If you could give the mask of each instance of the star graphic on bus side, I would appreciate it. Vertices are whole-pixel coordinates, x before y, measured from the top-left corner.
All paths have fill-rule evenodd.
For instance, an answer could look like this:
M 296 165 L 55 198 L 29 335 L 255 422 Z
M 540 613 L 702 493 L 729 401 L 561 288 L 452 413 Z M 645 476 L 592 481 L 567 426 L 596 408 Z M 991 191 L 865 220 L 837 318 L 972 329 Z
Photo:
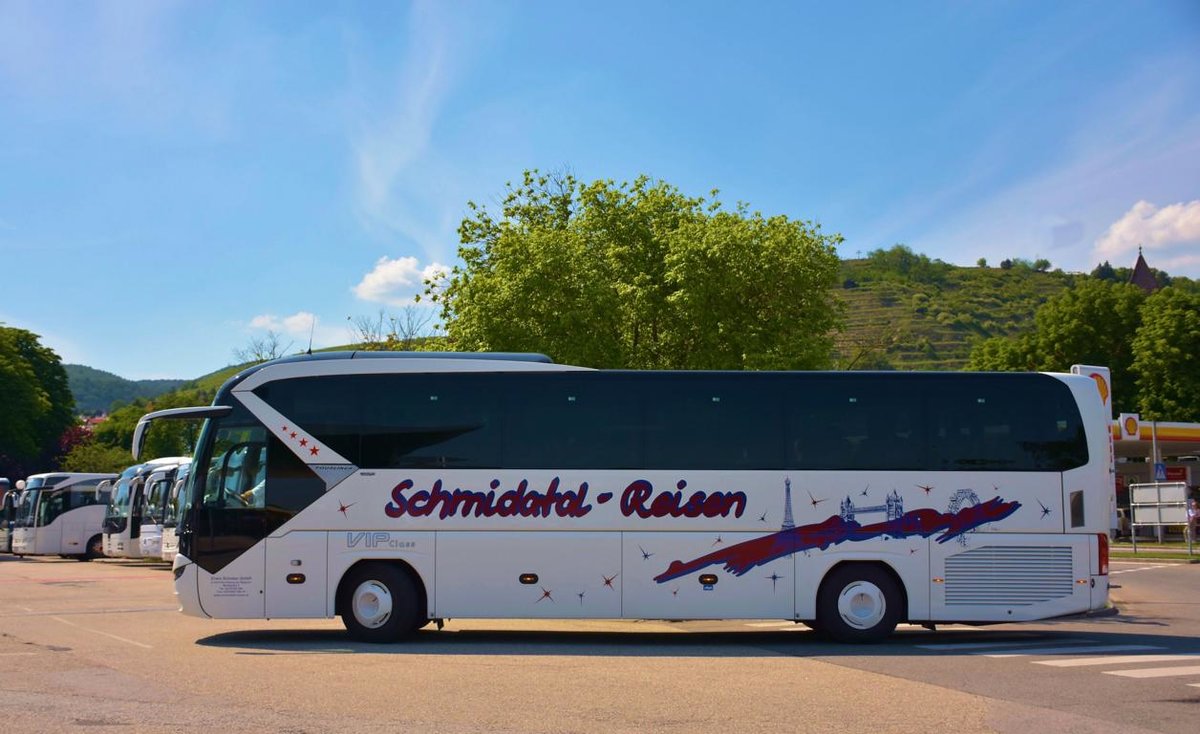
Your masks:
M 314 456 L 318 455 L 319 451 L 319 447 L 314 446 L 310 448 L 310 453 L 313 457 Z
M 868 485 L 861 491 L 860 496 L 861 496 L 865 497 L 869 495 L 869 485 Z
M 713 546 L 723 543 L 723 539 L 719 534 L 713 544 Z
M 934 488 L 933 486 L 928 486 L 917 484 L 916 487 L 923 490 L 927 497 Z
M 818 504 L 822 502 L 827 501 L 828 498 L 824 498 L 818 499 L 813 496 L 811 492 L 806 490 L 810 497 L 811 505 L 815 508 Z
M 672 596 L 677 597 L 680 590 L 678 586 L 677 586 L 672 589 Z
M 654 553 L 647 552 L 643 547 L 639 545 L 638 548 L 642 555 L 643 560 L 647 560 L 652 557 Z
M 298 434 L 294 431 L 290 433 L 290 438 L 294 439 L 296 438 Z
M 1041 517 L 1045 517 L 1052 513 L 1051 509 L 1044 505 L 1039 498 L 1038 503 L 1041 509 Z
M 552 597 L 552 591 L 546 590 L 543 586 L 541 589 L 542 595 L 535 603 L 539 603 L 543 600 L 548 599 L 554 604 L 554 600 Z
M 767 512 L 765 512 L 760 516 L 759 521 L 765 523 L 767 519 Z
M 577 594 L 581 605 L 582 606 L 584 598 L 586 591 L 582 591 Z
M 605 576 L 602 573 L 602 577 L 604 580 L 603 585 L 615 591 L 615 587 L 613 586 L 613 582 L 620 574 L 616 574 L 611 577 Z
M 299 443 L 301 447 L 307 446 L 307 442 L 308 443 L 307 439 L 301 439 Z
M 773 593 L 776 591 L 777 581 L 782 579 L 783 577 L 773 572 L 772 576 L 764 577 L 772 581 Z
M 345 516 L 347 516 L 347 510 L 351 507 L 358 503 L 343 504 L 339 502 L 339 506 L 338 511 L 342 513 Z

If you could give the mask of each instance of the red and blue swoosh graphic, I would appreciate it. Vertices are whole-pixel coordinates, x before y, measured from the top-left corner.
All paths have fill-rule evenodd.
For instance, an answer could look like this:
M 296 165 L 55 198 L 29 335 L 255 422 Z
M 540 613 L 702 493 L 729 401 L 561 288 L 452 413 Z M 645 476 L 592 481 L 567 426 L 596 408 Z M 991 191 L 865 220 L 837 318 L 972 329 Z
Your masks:
M 912 510 L 892 520 L 866 525 L 834 515 L 822 522 L 785 530 L 730 546 L 689 561 L 674 560 L 665 571 L 653 580 L 663 583 L 717 564 L 723 564 L 726 571 L 739 576 L 758 566 L 795 553 L 813 549 L 823 550 L 842 543 L 864 541 L 882 537 L 897 539 L 911 537 L 928 538 L 940 532 L 937 543 L 945 543 L 985 524 L 1002 520 L 1013 514 L 1022 505 L 1015 501 L 1005 501 L 997 497 L 986 502 L 962 508 L 955 512 L 942 512 L 932 509 Z

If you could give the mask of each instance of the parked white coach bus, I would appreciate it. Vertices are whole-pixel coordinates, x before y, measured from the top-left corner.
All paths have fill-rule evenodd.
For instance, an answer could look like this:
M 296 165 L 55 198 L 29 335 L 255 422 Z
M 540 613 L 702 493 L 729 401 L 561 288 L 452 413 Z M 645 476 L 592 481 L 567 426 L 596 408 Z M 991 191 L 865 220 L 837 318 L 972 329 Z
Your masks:
M 7 478 L 0 478 L 0 552 L 11 553 L 12 545 L 12 533 L 19 503 L 20 496 L 24 483 L 20 480 L 13 486 Z
M 190 468 L 190 463 L 180 467 L 178 471 L 167 501 L 167 506 L 163 516 L 162 539 L 160 557 L 163 561 L 173 562 L 178 550 L 178 543 L 177 528 L 187 507 L 186 483 Z
M 86 561 L 102 556 L 102 527 L 108 496 L 104 483 L 117 476 L 113 474 L 91 473 L 47 473 L 29 476 L 13 531 L 12 552 L 17 555 L 60 555 Z
M 1029 621 L 1105 608 L 1108 600 L 1108 521 L 1112 485 L 1108 417 L 1092 378 L 1057 374 L 598 371 L 556 364 L 538 355 L 332 353 L 280 359 L 244 371 L 223 385 L 212 406 L 161 411 L 145 415 L 134 434 L 135 457 L 148 424 L 159 418 L 205 418 L 189 483 L 189 505 L 173 570 L 184 613 L 219 618 L 319 618 L 339 615 L 353 637 L 370 641 L 393 641 L 442 618 L 764 618 L 807 622 L 839 641 L 876 641 L 899 623 Z
M 164 457 L 131 466 L 124 470 L 115 481 L 103 521 L 103 554 L 108 557 L 141 558 L 140 537 L 144 507 L 144 493 L 146 480 L 155 470 L 174 467 L 185 461 L 190 461 L 189 457 Z M 159 556 L 154 554 L 156 561 Z
M 189 462 L 157 469 L 148 476 L 143 488 L 140 514 L 142 519 L 139 540 L 141 548 L 140 556 L 144 558 L 161 559 L 165 519 L 178 472 L 188 466 Z

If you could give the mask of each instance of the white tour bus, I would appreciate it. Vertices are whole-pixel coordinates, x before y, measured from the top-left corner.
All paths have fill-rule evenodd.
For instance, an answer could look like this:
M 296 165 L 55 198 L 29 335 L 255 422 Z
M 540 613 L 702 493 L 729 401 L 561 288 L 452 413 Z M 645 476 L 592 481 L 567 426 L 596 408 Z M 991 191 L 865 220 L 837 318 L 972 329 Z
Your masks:
M 19 480 L 14 487 L 7 478 L 0 478 L 0 552 L 11 553 L 12 545 L 12 534 L 21 492 L 23 488 L 23 481 Z
M 108 557 L 125 558 L 141 558 L 142 554 L 140 538 L 145 508 L 145 485 L 147 480 L 156 470 L 172 468 L 189 461 L 189 457 L 164 457 L 131 466 L 124 470 L 115 481 L 103 521 L 103 554 Z M 157 552 L 152 556 L 156 560 L 160 559 Z
M 142 495 L 141 513 L 142 521 L 139 540 L 141 547 L 141 558 L 161 559 L 164 523 L 172 491 L 179 470 L 188 465 L 190 461 L 183 464 L 157 469 L 147 477 Z
M 205 418 L 193 464 L 174 575 L 184 613 L 217 618 L 341 618 L 356 639 L 388 642 L 444 618 L 780 619 L 808 623 L 839 641 L 877 641 L 901 623 L 1030 621 L 1098 610 L 1108 605 L 1108 529 L 1112 474 L 1109 421 L 1095 381 L 1082 375 L 1026 373 L 690 372 L 600 371 L 555 364 L 538 355 L 327 353 L 274 360 L 239 373 L 221 388 L 211 406 L 160 411 L 144 416 L 134 434 L 135 457 L 150 422 L 162 418 Z
M 176 530 L 180 522 L 182 513 L 187 507 L 186 493 L 185 488 L 191 463 L 183 465 L 179 468 L 167 500 L 167 504 L 163 519 L 160 558 L 164 561 L 173 562 L 178 550 L 178 538 Z
M 18 555 L 60 555 L 86 561 L 102 556 L 102 527 L 108 496 L 103 483 L 117 476 L 113 474 L 93 473 L 47 473 L 29 476 L 13 532 L 12 551 Z

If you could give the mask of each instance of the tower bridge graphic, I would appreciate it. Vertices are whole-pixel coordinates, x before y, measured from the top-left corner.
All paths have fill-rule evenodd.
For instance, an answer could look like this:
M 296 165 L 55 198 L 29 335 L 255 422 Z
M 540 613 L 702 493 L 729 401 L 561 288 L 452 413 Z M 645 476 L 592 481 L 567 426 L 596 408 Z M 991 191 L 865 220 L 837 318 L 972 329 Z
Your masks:
M 886 520 L 890 521 L 898 519 L 904 515 L 903 499 L 895 489 L 885 498 L 884 504 L 860 507 L 855 505 L 852 499 L 848 496 L 840 503 L 840 516 L 842 520 L 849 522 L 855 520 L 857 514 L 868 514 L 881 513 L 886 515 Z

